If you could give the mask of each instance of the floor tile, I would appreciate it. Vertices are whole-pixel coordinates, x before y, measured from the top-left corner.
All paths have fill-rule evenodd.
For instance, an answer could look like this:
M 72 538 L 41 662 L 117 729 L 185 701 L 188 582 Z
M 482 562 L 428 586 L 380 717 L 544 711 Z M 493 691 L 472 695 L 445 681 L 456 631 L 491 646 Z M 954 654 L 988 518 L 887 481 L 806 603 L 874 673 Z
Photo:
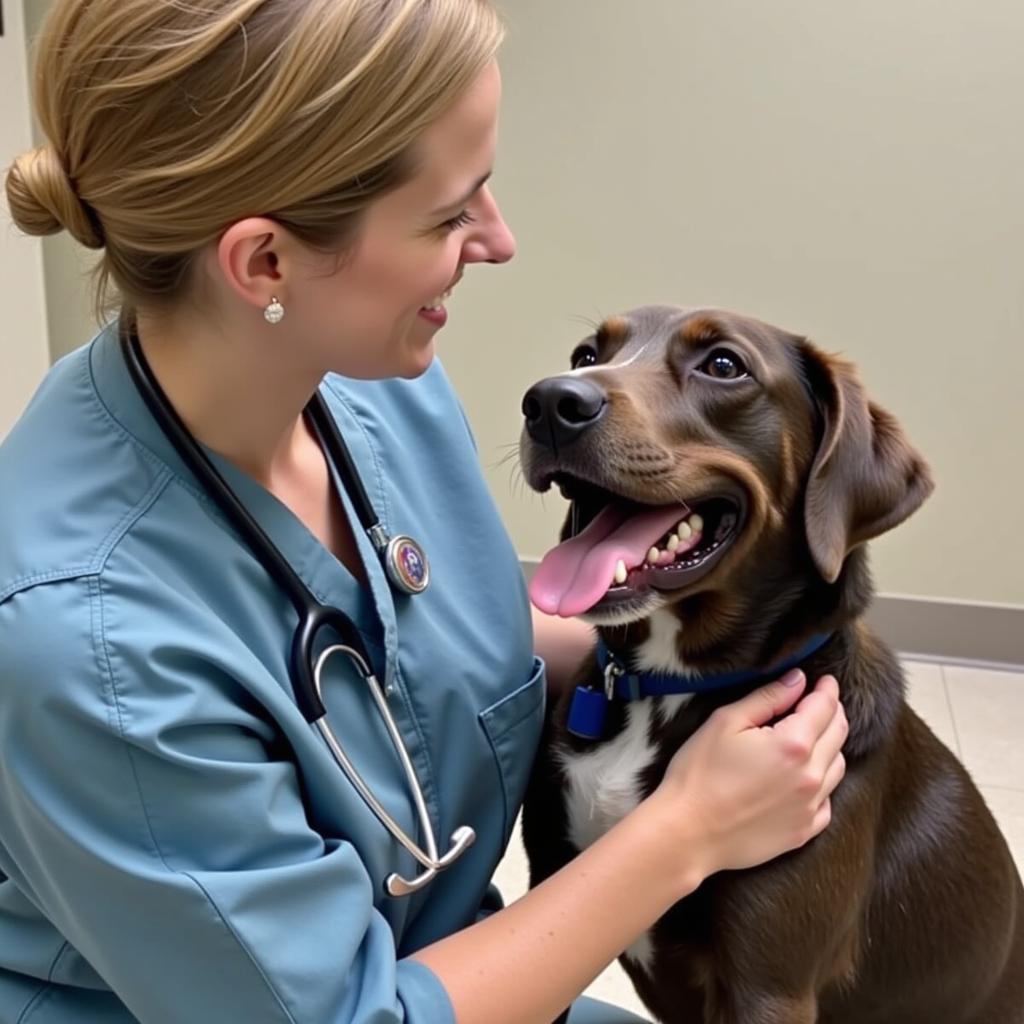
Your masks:
M 982 795 L 996 819 L 1013 852 L 1019 870 L 1024 873 L 1024 791 L 1005 789 L 994 787 L 981 787 Z
M 963 762 L 979 786 L 990 786 L 1024 791 L 1024 744 L 1021 739 L 1024 734 L 1024 674 L 956 666 L 945 666 L 943 670 L 952 709 L 952 714 Z
M 902 662 L 908 685 L 908 701 L 917 714 L 926 722 L 944 744 L 958 756 L 962 757 L 954 724 L 942 668 L 940 664 L 906 660 Z

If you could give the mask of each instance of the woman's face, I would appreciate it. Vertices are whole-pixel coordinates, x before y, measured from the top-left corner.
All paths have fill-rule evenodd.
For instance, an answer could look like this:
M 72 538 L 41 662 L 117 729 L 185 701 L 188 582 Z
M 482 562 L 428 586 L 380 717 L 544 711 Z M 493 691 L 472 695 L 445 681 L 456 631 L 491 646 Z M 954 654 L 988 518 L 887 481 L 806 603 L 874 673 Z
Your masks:
M 425 131 L 417 147 L 418 171 L 409 182 L 372 203 L 365 212 L 358 237 L 338 270 L 328 276 L 310 276 L 303 281 L 300 295 L 292 296 L 296 318 L 303 318 L 302 334 L 312 339 L 318 355 L 331 370 L 359 378 L 414 377 L 425 371 L 434 356 L 434 338 L 448 317 L 443 303 L 451 289 L 457 285 L 467 264 L 483 262 L 502 263 L 514 256 L 515 243 L 485 182 L 494 163 L 501 84 L 497 65 L 492 63 L 447 113 Z

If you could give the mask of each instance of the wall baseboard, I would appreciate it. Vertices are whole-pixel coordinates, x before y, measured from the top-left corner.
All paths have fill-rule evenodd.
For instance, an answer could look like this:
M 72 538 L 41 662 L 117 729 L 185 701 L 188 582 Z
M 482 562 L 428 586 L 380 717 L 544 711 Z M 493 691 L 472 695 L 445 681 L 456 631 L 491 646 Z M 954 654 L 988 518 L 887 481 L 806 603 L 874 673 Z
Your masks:
M 907 658 L 1021 671 L 1024 667 L 1024 607 L 915 597 L 906 595 L 878 594 L 867 616 L 867 621 L 878 635 Z
M 878 594 L 866 618 L 873 630 L 905 658 L 1019 671 L 1024 671 L 1024 606 L 1019 606 L 955 601 L 894 594 Z M 529 580 L 538 565 L 538 559 L 521 558 L 524 575 Z

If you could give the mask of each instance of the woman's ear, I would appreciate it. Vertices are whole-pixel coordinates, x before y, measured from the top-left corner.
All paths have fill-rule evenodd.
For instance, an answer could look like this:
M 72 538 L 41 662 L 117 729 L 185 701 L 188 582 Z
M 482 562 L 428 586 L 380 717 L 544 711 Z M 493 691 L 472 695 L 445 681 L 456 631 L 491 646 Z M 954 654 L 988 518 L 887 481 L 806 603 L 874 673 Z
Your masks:
M 289 240 L 283 227 L 274 221 L 263 217 L 250 217 L 232 224 L 217 242 L 216 262 L 224 279 L 234 293 L 260 310 L 274 297 L 284 300 L 283 292 L 286 288 L 287 265 L 286 252 Z
M 935 487 L 927 462 L 910 444 L 894 416 L 868 400 L 852 363 L 824 353 L 807 342 L 800 342 L 801 355 L 811 388 L 821 408 L 824 421 L 823 435 L 812 464 L 805 491 L 804 518 L 808 546 L 820 574 L 830 583 L 838 579 L 844 560 L 851 550 L 896 526 L 917 510 Z

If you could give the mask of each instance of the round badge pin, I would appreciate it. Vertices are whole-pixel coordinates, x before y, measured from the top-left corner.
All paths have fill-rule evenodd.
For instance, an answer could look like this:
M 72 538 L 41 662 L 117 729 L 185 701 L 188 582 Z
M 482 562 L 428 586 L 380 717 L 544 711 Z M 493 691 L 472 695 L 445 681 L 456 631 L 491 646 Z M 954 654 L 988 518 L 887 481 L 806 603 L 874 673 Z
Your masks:
M 430 576 L 429 563 L 421 546 L 409 536 L 400 535 L 392 538 L 387 547 L 385 562 L 387 574 L 392 583 L 403 592 L 410 594 L 422 593 L 428 587 Z

